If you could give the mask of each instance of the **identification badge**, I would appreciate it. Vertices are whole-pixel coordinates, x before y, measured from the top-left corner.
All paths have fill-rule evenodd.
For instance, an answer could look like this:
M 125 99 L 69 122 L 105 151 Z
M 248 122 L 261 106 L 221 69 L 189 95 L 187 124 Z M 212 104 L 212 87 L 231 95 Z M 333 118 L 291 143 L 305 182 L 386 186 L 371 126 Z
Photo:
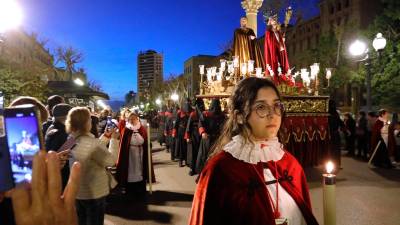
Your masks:
M 275 224 L 278 225 L 289 225 L 289 222 L 287 218 L 278 218 L 280 219 L 275 219 Z

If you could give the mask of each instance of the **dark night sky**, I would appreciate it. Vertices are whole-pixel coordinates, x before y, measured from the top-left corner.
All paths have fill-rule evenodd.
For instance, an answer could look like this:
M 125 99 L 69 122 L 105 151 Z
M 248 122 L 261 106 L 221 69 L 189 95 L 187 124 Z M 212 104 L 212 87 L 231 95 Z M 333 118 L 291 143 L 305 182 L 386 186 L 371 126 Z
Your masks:
M 38 33 L 40 37 L 49 40 L 48 48 L 53 49 L 57 46 L 72 46 L 84 53 L 85 58 L 81 66 L 86 69 L 90 80 L 94 80 L 101 84 L 104 90 L 111 96 L 112 100 L 122 100 L 125 93 L 131 90 L 137 90 L 136 77 L 136 59 L 138 52 L 142 50 L 153 49 L 164 54 L 164 78 L 172 74 L 179 74 L 183 72 L 183 62 L 191 56 L 201 54 L 219 54 L 223 45 L 231 39 L 235 28 L 239 27 L 239 18 L 245 14 L 239 0 L 146 0 L 142 1 L 128 0 L 22 0 L 21 4 L 25 15 L 23 25 L 26 30 Z M 316 0 L 303 1 L 301 6 L 307 17 L 312 16 L 318 13 Z M 265 28 L 260 15 L 258 32 L 260 36 Z

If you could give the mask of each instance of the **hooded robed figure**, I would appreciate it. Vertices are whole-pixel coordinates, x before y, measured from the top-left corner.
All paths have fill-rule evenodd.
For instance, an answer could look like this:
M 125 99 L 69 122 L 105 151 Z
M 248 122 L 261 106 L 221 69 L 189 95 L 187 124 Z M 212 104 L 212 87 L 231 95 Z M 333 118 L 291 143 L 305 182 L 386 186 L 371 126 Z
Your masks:
M 210 148 L 211 148 L 220 134 L 227 116 L 222 112 L 221 108 L 220 99 L 213 99 L 211 103 L 208 111 L 204 111 L 202 117 L 199 121 L 199 133 L 201 137 L 200 145 L 196 163 L 196 173 L 200 173 L 206 162 Z
M 179 159 L 179 166 L 183 166 L 183 162 L 187 163 L 187 142 L 184 137 L 185 137 L 185 134 L 190 113 L 192 112 L 192 108 L 190 100 L 188 98 L 182 105 L 181 110 L 178 111 L 174 126 L 173 133 L 174 138 L 175 136 L 175 158 Z
M 171 152 L 171 160 L 173 160 L 174 159 L 172 154 L 174 146 L 174 138 L 172 137 L 172 133 L 174 121 L 173 111 L 172 107 L 169 107 L 165 113 L 165 120 L 164 135 L 166 144 L 166 148 L 167 152 Z
M 205 107 L 203 99 L 197 97 L 195 105 L 195 110 L 191 112 L 189 118 L 186 130 L 185 137 L 188 143 L 187 163 L 188 163 L 191 169 L 189 173 L 189 175 L 193 175 L 197 173 L 196 170 L 196 164 L 199 148 L 201 137 L 199 131 L 199 122 L 200 118 L 203 118 L 203 111 L 205 111 Z
M 247 27 L 247 18 L 243 16 L 240 20 L 241 27 L 236 29 L 234 32 L 233 49 L 233 56 L 239 56 L 239 68 L 242 63 L 246 63 L 250 60 L 254 60 L 254 67 L 264 68 L 264 61 L 261 49 L 259 45 L 256 41 L 256 35 L 252 29 Z
M 158 141 L 160 144 L 161 145 L 164 143 L 166 143 L 166 139 L 164 135 L 165 126 L 166 122 L 166 118 L 167 106 L 165 105 L 163 105 L 161 111 L 158 113 L 159 125 Z

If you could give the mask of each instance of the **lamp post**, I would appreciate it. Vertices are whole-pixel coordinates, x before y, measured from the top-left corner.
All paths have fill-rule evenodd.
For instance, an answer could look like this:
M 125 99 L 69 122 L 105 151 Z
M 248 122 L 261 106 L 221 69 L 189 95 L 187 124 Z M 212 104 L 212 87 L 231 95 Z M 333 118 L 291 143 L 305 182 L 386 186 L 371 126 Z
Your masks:
M 371 92 L 371 77 L 372 79 L 371 70 L 371 58 L 368 51 L 367 45 L 366 43 L 359 40 L 356 40 L 350 45 L 349 50 L 351 55 L 358 57 L 365 55 L 364 59 L 358 61 L 361 62 L 365 62 L 366 72 L 366 76 L 367 96 L 367 110 L 370 111 L 372 107 Z M 382 50 L 385 48 L 386 44 L 386 40 L 381 33 L 378 33 L 372 43 L 373 46 L 379 57 Z

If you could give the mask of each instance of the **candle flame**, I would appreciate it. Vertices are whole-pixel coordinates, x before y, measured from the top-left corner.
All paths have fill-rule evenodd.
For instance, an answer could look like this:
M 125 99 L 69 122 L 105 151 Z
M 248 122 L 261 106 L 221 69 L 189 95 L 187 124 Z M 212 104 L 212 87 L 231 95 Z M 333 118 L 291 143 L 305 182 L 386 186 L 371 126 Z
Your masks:
M 332 172 L 334 168 L 334 164 L 330 161 L 326 163 L 326 169 L 327 173 L 330 173 L 328 174 L 332 173 Z

